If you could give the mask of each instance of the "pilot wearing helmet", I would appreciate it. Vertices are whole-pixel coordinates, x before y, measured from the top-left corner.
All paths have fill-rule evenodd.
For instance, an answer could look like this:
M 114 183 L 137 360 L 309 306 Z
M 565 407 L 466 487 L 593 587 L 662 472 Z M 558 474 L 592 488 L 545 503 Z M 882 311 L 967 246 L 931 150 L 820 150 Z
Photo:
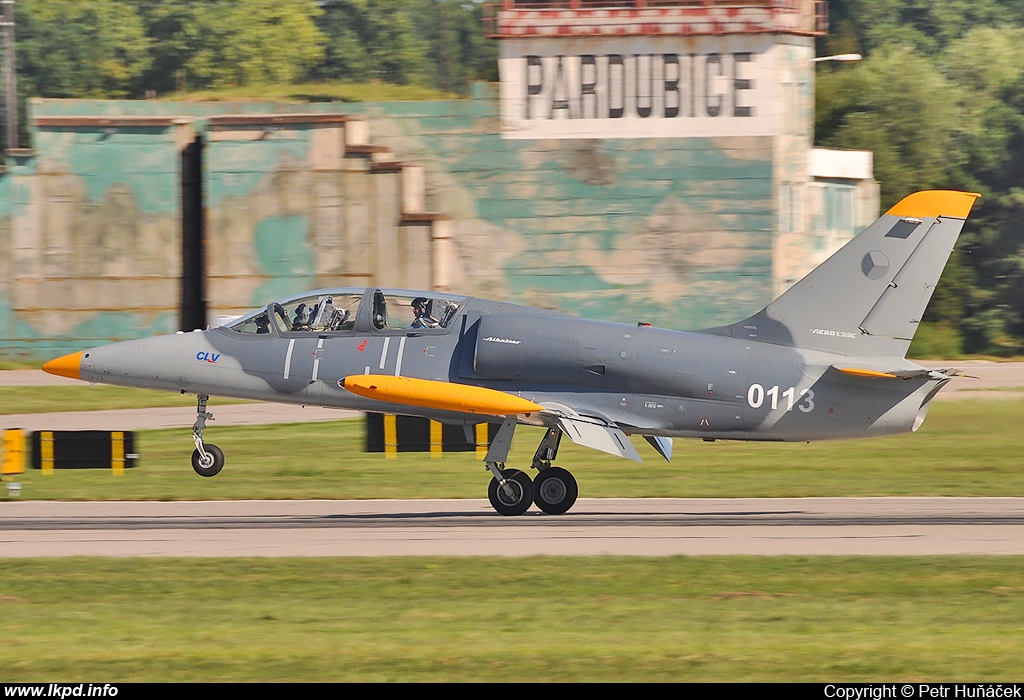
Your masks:
M 301 303 L 295 308 L 294 316 L 291 327 L 291 331 L 306 331 L 310 330 L 311 310 L 305 303 Z
M 438 320 L 431 316 L 428 311 L 430 303 L 426 297 L 417 297 L 412 300 L 411 305 L 414 315 L 414 319 L 409 328 L 438 328 L 440 324 Z

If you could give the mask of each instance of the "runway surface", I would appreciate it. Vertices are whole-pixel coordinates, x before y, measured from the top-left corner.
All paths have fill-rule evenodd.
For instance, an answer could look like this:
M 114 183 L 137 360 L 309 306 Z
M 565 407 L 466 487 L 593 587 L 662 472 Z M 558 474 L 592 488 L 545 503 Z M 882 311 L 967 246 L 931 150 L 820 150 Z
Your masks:
M 809 498 L 805 499 L 580 499 L 569 515 L 547 516 L 535 511 L 517 518 L 498 517 L 484 500 L 255 501 L 205 502 L 0 502 L 0 557 L 76 556 L 81 555 L 215 557 L 477 555 L 512 556 L 541 555 L 899 555 L 1024 554 L 1024 498 Z
M 846 555 L 1024 554 L 1024 498 L 866 498 L 862 499 L 580 499 L 569 514 L 552 518 L 535 511 L 514 519 L 497 516 L 485 500 L 342 501 L 106 502 L 81 503 L 0 501 L 0 557 L 99 555 L 104 556 L 375 556 L 426 555 L 701 555 L 705 554 Z M 0 416 L 0 427 L 127 430 L 190 426 L 194 419 L 194 407 Z M 936 398 L 1010 399 L 1024 396 L 1024 363 L 953 361 L 921 363 L 931 367 L 955 367 L 976 378 L 956 378 Z M 273 404 L 216 405 L 212 406 L 222 425 L 319 421 L 355 416 L 354 412 Z M 0 386 L 82 384 L 36 371 L 0 371 Z

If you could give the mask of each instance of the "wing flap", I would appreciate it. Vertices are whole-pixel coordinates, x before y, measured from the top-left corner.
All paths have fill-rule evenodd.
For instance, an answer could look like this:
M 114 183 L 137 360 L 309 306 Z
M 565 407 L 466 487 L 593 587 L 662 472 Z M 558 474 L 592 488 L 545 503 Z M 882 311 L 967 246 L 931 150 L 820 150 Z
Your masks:
M 643 461 L 629 439 L 621 430 L 616 427 L 563 416 L 559 416 L 556 420 L 560 428 L 574 443 L 593 449 L 639 462 Z

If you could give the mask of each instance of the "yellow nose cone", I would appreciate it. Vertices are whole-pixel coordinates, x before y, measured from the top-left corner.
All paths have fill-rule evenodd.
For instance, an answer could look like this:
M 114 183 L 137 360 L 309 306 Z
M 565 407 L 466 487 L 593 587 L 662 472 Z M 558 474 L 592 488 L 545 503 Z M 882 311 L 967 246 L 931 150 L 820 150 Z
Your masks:
M 45 372 L 74 379 L 80 379 L 80 371 L 83 354 L 80 350 L 80 352 L 69 354 L 49 361 L 44 364 L 42 368 Z

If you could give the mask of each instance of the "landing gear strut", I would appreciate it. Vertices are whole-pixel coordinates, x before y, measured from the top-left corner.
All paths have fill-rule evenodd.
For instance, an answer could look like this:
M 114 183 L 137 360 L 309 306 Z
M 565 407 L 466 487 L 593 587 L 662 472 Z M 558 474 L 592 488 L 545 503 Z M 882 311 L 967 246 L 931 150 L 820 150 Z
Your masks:
M 548 428 L 534 456 L 532 466 L 540 472 L 534 481 L 522 471 L 505 467 L 515 425 L 515 417 L 505 420 L 492 442 L 485 459 L 487 467 L 493 476 L 488 489 L 488 497 L 493 508 L 501 515 L 520 515 L 526 512 L 533 502 L 545 513 L 554 515 L 566 513 L 576 501 L 578 494 L 578 486 L 576 480 L 568 470 L 550 464 L 556 456 L 562 433 L 559 428 Z
M 191 459 L 193 468 L 199 476 L 210 477 L 215 476 L 222 470 L 225 460 L 223 452 L 220 448 L 213 444 L 206 444 L 203 440 L 203 434 L 207 420 L 214 420 L 214 414 L 207 412 L 208 395 L 199 395 L 197 402 L 197 419 L 193 426 L 193 439 L 196 446 Z

